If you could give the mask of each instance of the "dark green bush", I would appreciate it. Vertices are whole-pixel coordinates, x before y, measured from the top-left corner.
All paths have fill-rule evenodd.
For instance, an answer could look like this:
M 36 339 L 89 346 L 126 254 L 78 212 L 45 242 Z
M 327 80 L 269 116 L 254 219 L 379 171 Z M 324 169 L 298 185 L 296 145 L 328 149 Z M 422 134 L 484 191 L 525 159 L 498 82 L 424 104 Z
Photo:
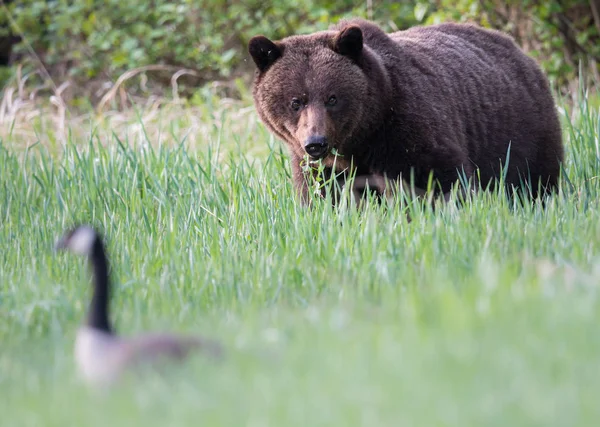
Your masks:
M 246 43 L 251 36 L 262 33 L 272 38 L 280 38 L 293 33 L 304 33 L 326 28 L 343 17 L 356 16 L 371 18 L 388 30 L 405 28 L 412 25 L 448 20 L 474 20 L 486 26 L 501 28 L 510 32 L 523 44 L 537 55 L 550 75 L 561 82 L 574 77 L 579 59 L 599 57 L 598 29 L 590 13 L 591 3 L 584 0 L 551 1 L 441 0 L 392 2 L 388 1 L 364 1 L 359 3 L 347 0 L 309 1 L 302 2 L 283 0 L 279 2 L 206 0 L 156 0 L 145 2 L 118 0 L 21 0 L 0 7 L 0 36 L 8 32 L 9 25 L 14 33 L 22 35 L 25 41 L 15 47 L 16 60 L 27 70 L 40 69 L 40 61 L 57 84 L 69 80 L 72 96 L 98 99 L 99 93 L 106 93 L 106 82 L 115 82 L 125 71 L 148 65 L 163 64 L 165 69 L 144 73 L 144 84 L 128 88 L 130 92 L 158 91 L 167 87 L 174 72 L 183 68 L 193 71 L 181 79 L 179 89 L 185 91 L 206 82 L 250 75 L 253 68 L 246 51 Z M 514 14 L 508 17 L 502 15 L 505 9 Z
M 219 0 L 157 0 L 150 2 L 131 2 L 120 0 L 107 0 L 100 2 L 89 0 L 23 0 L 8 6 L 14 32 L 22 34 L 26 42 L 19 44 L 16 50 L 19 61 L 31 68 L 38 68 L 40 59 L 55 81 L 60 82 L 68 79 L 81 89 L 94 89 L 102 82 L 116 80 L 124 71 L 151 64 L 163 64 L 169 67 L 162 73 L 156 72 L 149 76 L 151 83 L 166 84 L 177 69 L 186 68 L 196 72 L 196 78 L 186 77 L 194 85 L 217 79 L 227 79 L 234 75 L 247 74 L 251 68 L 246 51 L 246 43 L 251 36 L 261 33 L 277 38 L 294 33 L 324 29 L 344 15 L 368 16 L 366 4 L 354 8 L 352 1 L 313 1 L 301 2 L 282 0 L 275 5 L 260 1 L 230 2 Z M 394 21 L 405 27 L 415 23 L 410 5 L 389 4 L 375 10 L 375 18 L 385 19 L 395 15 Z M 0 25 L 9 23 L 6 9 L 0 9 Z M 38 56 L 32 57 L 31 50 Z

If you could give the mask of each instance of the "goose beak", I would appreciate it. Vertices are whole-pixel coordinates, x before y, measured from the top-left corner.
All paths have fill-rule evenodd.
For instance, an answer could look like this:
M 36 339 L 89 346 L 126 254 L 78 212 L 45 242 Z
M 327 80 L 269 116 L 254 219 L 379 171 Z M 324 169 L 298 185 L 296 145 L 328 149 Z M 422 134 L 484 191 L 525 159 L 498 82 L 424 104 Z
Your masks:
M 54 251 L 57 252 L 66 248 L 66 240 L 63 236 L 63 238 L 61 238 L 55 243 L 54 247 Z

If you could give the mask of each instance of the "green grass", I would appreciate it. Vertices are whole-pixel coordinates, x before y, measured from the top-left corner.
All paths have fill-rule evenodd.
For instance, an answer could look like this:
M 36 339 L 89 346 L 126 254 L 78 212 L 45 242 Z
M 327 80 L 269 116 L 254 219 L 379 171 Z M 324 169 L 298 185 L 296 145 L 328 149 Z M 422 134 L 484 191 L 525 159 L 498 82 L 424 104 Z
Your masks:
M 272 139 L 251 111 L 235 105 L 220 109 L 209 103 L 190 112 L 155 114 L 120 123 L 67 121 L 66 145 L 44 120 L 5 125 L 0 151 L 0 369 L 0 426 L 130 425 L 283 426 L 532 426 L 596 425 L 600 415 L 600 301 L 600 188 L 599 109 L 582 102 L 564 128 L 567 150 L 563 191 L 546 206 L 513 206 L 500 194 L 481 193 L 459 210 L 451 205 L 436 211 L 415 207 L 409 224 L 400 204 L 334 211 L 322 202 L 310 211 L 299 206 L 293 197 L 287 157 L 281 144 Z M 79 257 L 53 254 L 53 242 L 67 227 L 87 221 L 105 231 L 116 284 L 112 308 L 118 331 L 127 334 L 154 328 L 199 333 L 222 340 L 228 350 L 228 358 L 219 364 L 199 357 L 161 377 L 151 376 L 102 394 L 91 392 L 77 379 L 72 356 L 74 333 L 84 315 L 89 296 L 88 264 Z

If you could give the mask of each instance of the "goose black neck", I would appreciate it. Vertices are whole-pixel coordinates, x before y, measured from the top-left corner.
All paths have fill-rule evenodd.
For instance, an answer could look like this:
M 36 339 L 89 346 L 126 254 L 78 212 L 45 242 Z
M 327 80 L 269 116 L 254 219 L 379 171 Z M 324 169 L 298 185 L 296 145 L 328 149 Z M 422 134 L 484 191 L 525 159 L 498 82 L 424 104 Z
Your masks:
M 103 243 L 99 237 L 95 239 L 90 257 L 90 261 L 93 272 L 93 294 L 88 314 L 87 322 L 87 326 L 112 334 L 112 328 L 109 319 L 109 306 L 110 288 L 108 263 Z

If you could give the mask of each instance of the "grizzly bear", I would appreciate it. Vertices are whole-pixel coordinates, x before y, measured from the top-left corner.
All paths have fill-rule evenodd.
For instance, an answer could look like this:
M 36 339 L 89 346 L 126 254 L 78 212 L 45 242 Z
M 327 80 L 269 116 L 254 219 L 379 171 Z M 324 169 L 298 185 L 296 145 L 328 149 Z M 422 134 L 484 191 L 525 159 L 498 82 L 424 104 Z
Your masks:
M 508 35 L 471 24 L 446 23 L 387 33 L 370 21 L 353 19 L 340 23 L 331 30 L 292 36 L 274 42 L 263 36 L 255 36 L 249 41 L 248 50 L 257 68 L 253 88 L 253 97 L 259 117 L 273 133 L 287 144 L 291 157 L 294 185 L 303 202 L 308 202 L 314 170 L 306 166 L 306 161 L 320 160 L 329 176 L 350 172 L 357 176 L 379 176 L 391 180 L 409 179 L 416 188 L 426 188 L 431 177 L 436 184 L 436 190 L 447 194 L 455 182 L 475 181 L 484 187 L 503 176 L 507 185 L 526 189 L 533 198 L 557 188 L 563 154 L 561 129 L 548 81 L 536 62 L 522 51 Z

